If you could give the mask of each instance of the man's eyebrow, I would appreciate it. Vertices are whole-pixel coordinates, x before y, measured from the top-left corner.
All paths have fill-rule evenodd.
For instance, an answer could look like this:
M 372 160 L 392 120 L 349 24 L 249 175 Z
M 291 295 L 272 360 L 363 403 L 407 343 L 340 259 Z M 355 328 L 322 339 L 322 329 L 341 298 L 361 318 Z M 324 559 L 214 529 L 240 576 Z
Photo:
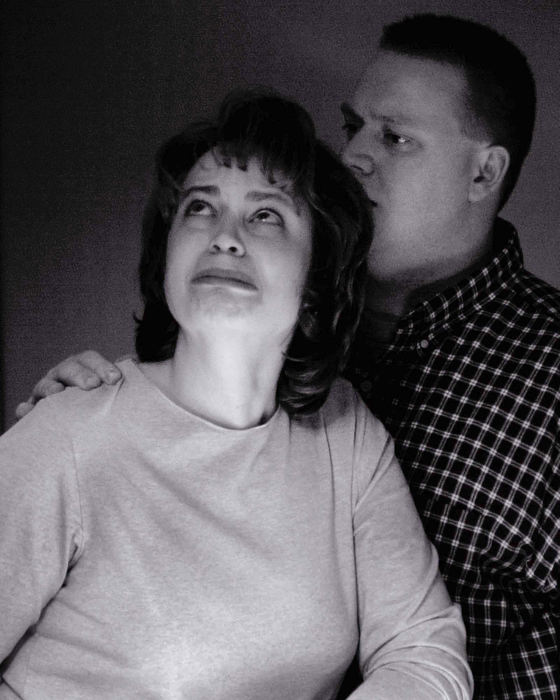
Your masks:
M 368 116 L 374 121 L 396 125 L 411 126 L 422 126 L 422 120 L 402 113 L 397 112 L 390 114 L 384 114 L 372 111 L 368 111 Z M 341 105 L 341 110 L 344 116 L 360 124 L 364 124 L 364 120 L 348 103 L 344 102 Z
M 351 119 L 356 122 L 363 124 L 363 118 L 355 112 L 355 111 L 347 102 L 343 102 L 340 106 L 341 111 L 344 116 Z
M 378 120 L 389 124 L 409 126 L 422 126 L 422 119 L 411 117 L 407 115 L 396 113 L 390 115 L 380 114 L 373 112 L 371 114 L 372 119 Z

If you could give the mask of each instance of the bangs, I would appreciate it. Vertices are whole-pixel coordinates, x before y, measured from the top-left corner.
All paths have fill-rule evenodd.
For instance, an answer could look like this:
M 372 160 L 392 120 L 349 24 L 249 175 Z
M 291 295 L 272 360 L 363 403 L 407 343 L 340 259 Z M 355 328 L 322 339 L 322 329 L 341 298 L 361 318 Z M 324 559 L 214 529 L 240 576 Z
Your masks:
M 252 158 L 258 160 L 265 175 L 271 184 L 275 184 L 278 174 L 289 180 L 296 193 L 304 195 L 311 191 L 315 168 L 315 150 L 316 138 L 313 123 L 305 111 L 295 103 L 281 99 L 274 95 L 261 95 L 257 100 L 245 92 L 240 94 L 233 93 L 223 106 L 218 116 L 214 150 L 226 166 L 233 164 L 243 170 Z
M 180 196 L 182 185 L 188 173 L 197 161 L 207 152 L 211 152 L 219 163 L 228 167 L 235 166 L 245 171 L 251 159 L 257 160 L 265 176 L 271 184 L 277 184 L 279 177 L 283 182 L 287 180 L 293 193 L 308 201 L 313 198 L 317 141 L 314 126 L 307 112 L 296 103 L 283 99 L 272 93 L 243 91 L 230 94 L 223 103 L 215 121 L 194 123 L 186 130 L 166 143 L 159 154 L 159 176 L 160 184 L 171 189 L 175 194 Z

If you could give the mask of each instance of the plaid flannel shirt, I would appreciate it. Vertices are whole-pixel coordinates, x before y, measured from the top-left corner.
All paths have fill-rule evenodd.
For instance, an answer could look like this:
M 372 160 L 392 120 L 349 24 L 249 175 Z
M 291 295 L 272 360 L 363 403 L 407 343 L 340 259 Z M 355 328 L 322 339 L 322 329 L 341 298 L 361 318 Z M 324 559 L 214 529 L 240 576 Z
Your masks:
M 525 270 L 516 231 L 503 220 L 496 225 L 496 255 L 486 267 L 457 285 L 420 304 L 399 322 L 393 342 L 380 353 L 373 353 L 360 333 L 349 376 L 373 412 L 383 421 L 395 439 L 397 453 L 428 534 L 439 551 L 441 570 L 452 597 L 460 603 L 467 628 L 469 657 L 475 680 L 475 698 L 538 698 L 544 700 L 560 697 L 559 563 L 560 559 L 560 468 L 559 445 L 560 398 L 560 293 Z

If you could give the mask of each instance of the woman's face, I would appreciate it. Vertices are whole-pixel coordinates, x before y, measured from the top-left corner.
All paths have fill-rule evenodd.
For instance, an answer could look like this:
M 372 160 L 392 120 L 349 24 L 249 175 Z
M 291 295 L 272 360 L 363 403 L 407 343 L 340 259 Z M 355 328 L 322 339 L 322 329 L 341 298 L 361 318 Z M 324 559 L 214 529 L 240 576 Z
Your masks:
M 272 186 L 255 158 L 249 161 L 245 171 L 233 164 L 227 168 L 210 151 L 200 158 L 190 171 L 183 185 L 185 196 L 173 221 L 169 234 L 164 288 L 169 309 L 182 329 L 191 332 L 211 325 L 261 334 L 282 344 L 289 340 L 297 318 L 312 251 L 312 221 L 308 206 L 294 195 L 287 180 L 280 175 Z

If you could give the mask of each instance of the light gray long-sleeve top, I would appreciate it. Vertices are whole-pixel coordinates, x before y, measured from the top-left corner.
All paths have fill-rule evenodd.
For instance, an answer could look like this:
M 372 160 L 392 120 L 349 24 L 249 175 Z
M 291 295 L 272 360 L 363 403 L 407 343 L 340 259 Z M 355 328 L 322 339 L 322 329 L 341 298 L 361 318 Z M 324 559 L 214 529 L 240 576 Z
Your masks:
M 0 698 L 51 699 L 325 700 L 333 698 L 358 645 L 364 681 L 352 699 L 470 698 L 470 673 L 466 665 L 464 628 L 457 608 L 451 604 L 438 573 L 436 553 L 423 532 L 387 433 L 346 382 L 337 381 L 324 408 L 313 417 L 296 422 L 279 409 L 265 425 L 245 430 L 224 429 L 195 416 L 167 400 L 130 360 L 122 363 L 123 381 L 88 392 L 70 390 L 45 400 L 0 439 L 0 659 L 6 659 Z

